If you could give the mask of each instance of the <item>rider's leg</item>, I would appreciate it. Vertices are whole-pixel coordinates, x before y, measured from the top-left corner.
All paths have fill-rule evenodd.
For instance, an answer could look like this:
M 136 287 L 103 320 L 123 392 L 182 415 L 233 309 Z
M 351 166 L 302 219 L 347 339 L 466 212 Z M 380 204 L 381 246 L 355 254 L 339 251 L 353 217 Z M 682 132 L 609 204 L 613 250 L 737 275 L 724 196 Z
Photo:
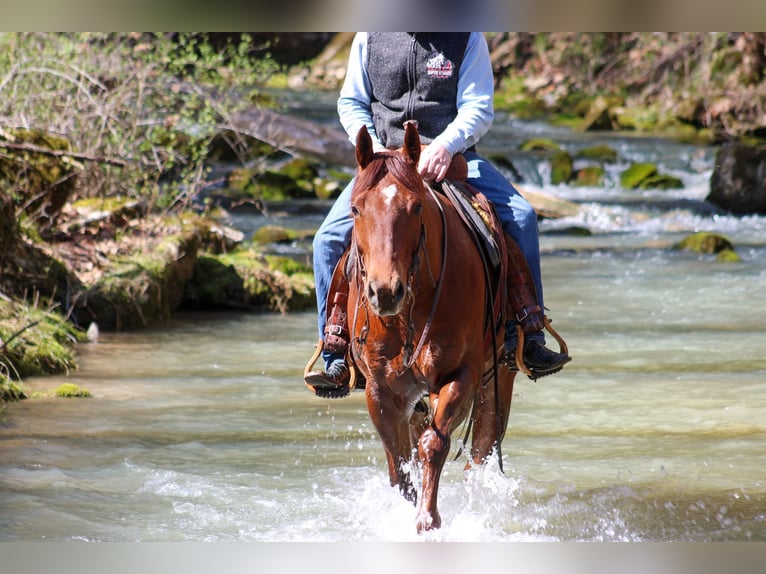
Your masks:
M 543 288 L 542 284 L 537 216 L 531 205 L 506 178 L 490 162 L 473 152 L 466 152 L 465 156 L 468 162 L 468 183 L 485 195 L 494 205 L 498 216 L 506 232 L 516 241 L 524 256 L 535 287 L 536 303 L 540 310 L 538 315 L 531 316 L 521 323 L 525 331 L 524 361 L 535 372 L 541 375 L 556 372 L 571 358 L 567 355 L 555 352 L 545 347 L 542 316 L 544 312 Z M 508 325 L 510 347 L 514 347 L 515 324 Z M 516 309 L 517 314 L 525 309 Z M 511 302 L 515 301 L 512 293 Z
M 318 313 L 318 328 L 319 338 L 325 342 L 325 333 L 327 309 L 327 299 L 335 267 L 350 243 L 353 223 L 350 211 L 350 201 L 353 184 L 353 179 L 336 200 L 315 235 L 313 242 L 313 262 Z M 322 354 L 325 370 L 313 374 L 313 384 L 342 386 L 347 385 L 349 377 L 348 368 L 344 360 L 344 353 L 332 349 L 324 348 Z

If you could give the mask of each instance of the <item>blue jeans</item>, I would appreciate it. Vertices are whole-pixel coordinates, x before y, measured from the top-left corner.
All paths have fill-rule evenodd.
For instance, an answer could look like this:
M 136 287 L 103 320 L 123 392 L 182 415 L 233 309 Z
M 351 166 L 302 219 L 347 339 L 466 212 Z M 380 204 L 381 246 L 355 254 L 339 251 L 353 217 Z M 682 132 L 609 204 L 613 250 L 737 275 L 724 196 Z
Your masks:
M 468 165 L 468 183 L 486 196 L 494 205 L 503 227 L 519 245 L 527 261 L 536 284 L 539 305 L 543 308 L 543 298 L 537 218 L 535 211 L 508 180 L 488 161 L 474 152 L 464 152 Z M 320 339 L 324 339 L 324 329 L 326 321 L 326 301 L 333 272 L 340 258 L 350 244 L 353 222 L 350 210 L 350 200 L 354 181 L 351 181 L 337 199 L 315 235 L 313 242 L 313 262 L 318 311 L 318 329 Z M 323 357 L 327 366 L 339 357 L 325 351 Z M 528 339 L 537 339 L 544 343 L 543 332 L 528 334 Z

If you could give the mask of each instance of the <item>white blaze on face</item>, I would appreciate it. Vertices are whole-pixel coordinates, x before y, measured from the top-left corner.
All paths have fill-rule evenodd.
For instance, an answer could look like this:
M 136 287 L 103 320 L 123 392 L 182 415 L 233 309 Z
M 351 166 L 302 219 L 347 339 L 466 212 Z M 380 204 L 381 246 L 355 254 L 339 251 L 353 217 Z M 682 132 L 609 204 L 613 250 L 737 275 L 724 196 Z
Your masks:
M 393 199 L 397 193 L 397 187 L 394 183 L 381 190 L 381 192 L 385 198 L 385 203 L 387 207 L 390 207 Z

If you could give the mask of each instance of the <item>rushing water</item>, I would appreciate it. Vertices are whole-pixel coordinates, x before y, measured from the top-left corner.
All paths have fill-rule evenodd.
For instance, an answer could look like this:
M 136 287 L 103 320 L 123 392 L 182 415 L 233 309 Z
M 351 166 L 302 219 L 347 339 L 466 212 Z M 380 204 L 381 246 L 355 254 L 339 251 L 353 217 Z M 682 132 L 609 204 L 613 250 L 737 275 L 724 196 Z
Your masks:
M 80 370 L 67 376 L 27 380 L 28 387 L 42 393 L 66 381 L 82 385 L 94 393 L 91 399 L 36 398 L 7 406 L 0 421 L 0 540 L 214 541 L 607 540 L 766 540 L 766 290 L 766 218 L 718 216 L 704 203 L 714 151 L 642 138 L 610 139 L 625 158 L 654 160 L 686 181 L 687 189 L 676 192 L 619 190 L 612 182 L 607 189 L 550 187 L 542 161 L 521 167 L 539 178 L 526 186 L 578 202 L 584 207 L 579 217 L 541 223 L 546 303 L 575 360 L 560 374 L 535 382 L 518 378 L 507 436 L 503 444 L 504 475 L 495 461 L 463 475 L 464 459 L 447 463 L 440 495 L 443 529 L 418 537 L 414 531 L 415 509 L 388 485 L 384 453 L 367 415 L 362 392 L 334 402 L 314 398 L 304 387 L 300 375 L 315 343 L 315 314 L 267 315 L 183 315 L 161 330 L 101 335 L 99 342 L 80 346 Z M 743 262 L 730 264 L 668 248 L 680 238 L 701 228 L 723 232 L 734 241 Z M 549 127 L 500 121 L 492 147 L 505 150 L 514 140 Z M 595 140 L 554 132 L 570 149 Z M 246 231 L 263 224 L 264 219 L 249 215 L 234 219 Z M 279 220 L 295 227 L 318 226 L 318 217 Z M 594 234 L 583 237 L 561 232 L 569 226 L 587 226 Z

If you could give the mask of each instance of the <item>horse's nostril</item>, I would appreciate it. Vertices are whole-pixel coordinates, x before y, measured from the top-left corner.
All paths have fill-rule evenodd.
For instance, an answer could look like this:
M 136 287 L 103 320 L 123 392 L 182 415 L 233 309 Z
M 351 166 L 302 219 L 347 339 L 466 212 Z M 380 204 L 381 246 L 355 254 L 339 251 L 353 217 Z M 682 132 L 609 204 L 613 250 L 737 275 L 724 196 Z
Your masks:
M 401 300 L 404 296 L 404 286 L 402 282 L 397 280 L 397 284 L 395 292 L 395 297 L 397 301 Z

